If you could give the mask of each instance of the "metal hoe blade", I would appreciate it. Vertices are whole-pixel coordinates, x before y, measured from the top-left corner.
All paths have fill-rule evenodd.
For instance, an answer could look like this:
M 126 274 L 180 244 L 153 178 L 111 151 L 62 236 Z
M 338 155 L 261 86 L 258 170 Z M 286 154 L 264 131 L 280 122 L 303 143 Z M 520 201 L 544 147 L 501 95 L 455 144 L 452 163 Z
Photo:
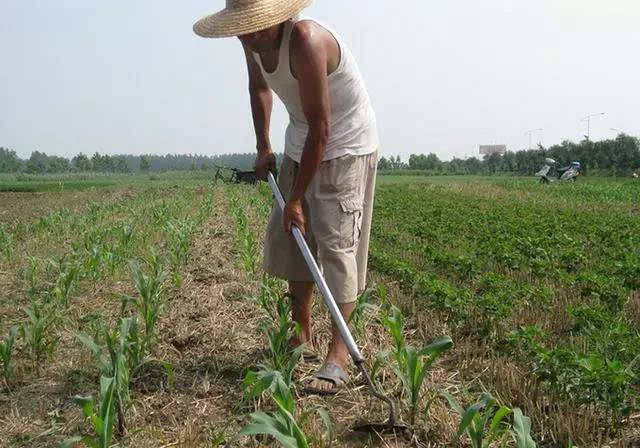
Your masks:
M 357 425 L 353 430 L 361 432 L 388 433 L 397 433 L 410 431 L 408 427 L 397 420 L 395 403 L 389 397 L 384 395 L 377 390 L 364 366 L 364 359 L 359 350 L 337 305 L 301 232 L 297 227 L 293 225 L 292 233 L 310 271 L 329 311 L 333 321 L 338 329 L 354 363 L 362 374 L 372 395 L 386 403 L 390 409 L 389 419 L 384 423 L 369 423 Z M 267 180 L 282 212 L 286 203 L 273 174 L 268 172 Z

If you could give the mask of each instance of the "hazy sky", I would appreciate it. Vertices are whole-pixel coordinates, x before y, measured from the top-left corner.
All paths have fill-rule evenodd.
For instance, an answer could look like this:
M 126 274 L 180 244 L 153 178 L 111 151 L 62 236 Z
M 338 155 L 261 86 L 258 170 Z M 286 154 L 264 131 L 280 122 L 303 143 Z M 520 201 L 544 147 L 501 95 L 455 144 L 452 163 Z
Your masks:
M 478 144 L 506 143 L 511 151 L 528 147 L 527 129 L 545 128 L 533 136 L 547 145 L 566 139 L 579 140 L 586 132 L 586 123 L 579 120 L 591 113 L 606 112 L 591 121 L 592 140 L 615 136 L 614 128 L 640 135 L 640 0 L 450 0 L 446 1 L 404 0 L 317 0 L 305 13 L 328 23 L 342 35 L 356 57 L 366 81 L 377 114 L 383 155 L 436 152 L 441 158 L 476 154 Z M 103 1 L 71 0 L 0 0 L 0 146 L 12 148 L 24 159 L 34 150 L 70 157 L 78 153 L 191 153 L 208 154 L 254 151 L 255 145 L 248 100 L 245 62 L 238 39 L 201 39 L 190 30 L 195 19 L 223 8 L 224 0 L 119 0 Z M 274 150 L 281 151 L 287 116 L 278 102 L 271 127 Z

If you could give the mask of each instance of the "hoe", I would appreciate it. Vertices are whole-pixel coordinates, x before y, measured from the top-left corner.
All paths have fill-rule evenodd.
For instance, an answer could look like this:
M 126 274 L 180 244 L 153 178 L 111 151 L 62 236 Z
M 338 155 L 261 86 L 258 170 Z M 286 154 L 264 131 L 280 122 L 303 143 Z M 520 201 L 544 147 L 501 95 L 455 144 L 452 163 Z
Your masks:
M 386 403 L 389 407 L 389 417 L 386 422 L 376 423 L 365 423 L 356 425 L 353 429 L 357 432 L 384 433 L 404 433 L 410 431 L 407 426 L 398 421 L 395 403 L 389 398 L 376 389 L 370 376 L 365 368 L 364 359 L 358 348 L 338 307 L 301 232 L 297 227 L 293 226 L 292 233 L 320 292 L 335 324 L 339 330 L 354 363 L 363 376 L 372 395 Z M 268 182 L 280 208 L 283 212 L 285 205 L 285 200 L 272 173 L 268 172 Z

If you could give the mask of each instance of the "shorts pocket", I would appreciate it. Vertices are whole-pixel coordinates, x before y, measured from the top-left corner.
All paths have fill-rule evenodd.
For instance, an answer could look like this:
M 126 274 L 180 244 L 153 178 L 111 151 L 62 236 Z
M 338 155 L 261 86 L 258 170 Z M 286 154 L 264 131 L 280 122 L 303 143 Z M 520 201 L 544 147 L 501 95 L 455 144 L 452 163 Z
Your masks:
M 349 249 L 354 247 L 358 244 L 360 237 L 363 212 L 363 206 L 362 201 L 354 200 L 342 200 L 340 203 L 341 214 L 340 223 L 340 249 Z

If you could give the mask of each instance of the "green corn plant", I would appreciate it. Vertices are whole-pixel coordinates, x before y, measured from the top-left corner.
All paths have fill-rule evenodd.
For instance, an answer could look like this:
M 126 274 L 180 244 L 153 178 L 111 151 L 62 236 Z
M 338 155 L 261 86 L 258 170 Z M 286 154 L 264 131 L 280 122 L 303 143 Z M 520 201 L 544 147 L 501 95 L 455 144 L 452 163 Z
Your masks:
M 73 401 L 81 407 L 84 415 L 91 424 L 93 431 L 93 435 L 82 437 L 78 436 L 65 440 L 60 446 L 60 448 L 71 448 L 80 441 L 89 448 L 108 448 L 112 445 L 112 441 L 114 433 L 114 427 L 116 419 L 116 380 L 112 377 L 101 376 L 100 381 L 100 398 L 98 403 L 91 397 L 74 396 Z
M 6 230 L 4 226 L 0 226 L 0 253 L 4 256 L 7 261 L 10 261 L 13 255 L 13 247 L 14 245 L 13 240 L 13 236 L 10 231 Z
M 0 342 L 0 361 L 2 368 L 3 376 L 7 384 L 9 383 L 12 371 L 12 354 L 13 348 L 19 329 L 18 327 L 12 327 L 7 336 L 6 335 L 4 341 Z
M 58 337 L 50 335 L 50 331 L 57 321 L 58 317 L 54 308 L 49 306 L 41 306 L 35 300 L 25 311 L 30 319 L 20 327 L 19 332 L 25 343 L 29 349 L 35 367 L 39 372 L 42 360 L 53 352 L 58 342 Z
M 374 312 L 378 312 L 379 307 L 371 303 L 373 299 L 373 292 L 371 289 L 367 289 L 358 296 L 355 308 L 352 313 L 349 319 L 349 325 L 352 327 L 355 334 L 361 337 L 365 334 L 366 321 L 365 320 L 365 311 L 370 310 Z
M 68 308 L 69 304 L 69 296 L 72 284 L 78 277 L 78 268 L 73 265 L 67 265 L 62 262 L 58 263 L 50 259 L 50 263 L 54 265 L 59 271 L 56 285 L 53 290 L 53 296 L 56 298 L 57 302 L 65 308 Z
M 105 267 L 108 273 L 112 275 L 114 274 L 117 267 L 119 263 L 119 257 L 116 251 L 116 247 L 107 247 L 105 244 L 101 252 L 101 262 Z
M 436 359 L 445 351 L 450 349 L 453 345 L 452 339 L 448 336 L 440 337 L 425 347 L 419 350 L 406 344 L 404 336 L 404 318 L 400 310 L 396 307 L 392 307 L 391 313 L 383 316 L 382 321 L 387 328 L 394 342 L 395 350 L 394 354 L 396 363 L 393 369 L 401 380 L 408 398 L 410 419 L 411 424 L 415 424 L 415 419 L 422 397 L 422 388 L 425 376 Z M 434 393 L 427 403 L 427 409 L 438 395 Z
M 295 418 L 295 400 L 291 392 L 290 386 L 285 381 L 280 372 L 275 371 L 271 371 L 261 378 L 260 393 L 269 392 L 272 399 L 276 406 L 276 411 L 271 413 L 267 413 L 260 411 L 255 412 L 250 415 L 251 423 L 241 430 L 240 435 L 268 435 L 273 437 L 283 446 L 287 448 L 308 448 L 309 444 L 308 440 Z
M 303 350 L 303 346 L 292 349 L 289 342 L 295 335 L 299 334 L 300 327 L 298 323 L 290 321 L 287 317 L 282 317 L 275 323 L 262 322 L 261 329 L 267 337 L 269 345 L 269 349 L 268 362 L 270 367 L 283 373 L 286 378 L 291 378 L 294 370 Z
M 501 439 L 504 447 L 504 436 L 510 434 L 504 430 L 503 420 L 511 413 L 511 409 L 505 406 L 499 406 L 498 410 L 494 413 L 494 409 L 498 405 L 495 399 L 489 394 L 484 394 L 478 402 L 470 406 L 465 410 L 458 403 L 453 396 L 444 391 L 440 393 L 446 398 L 450 405 L 461 417 L 457 435 L 458 438 L 466 432 L 471 440 L 473 448 L 487 448 L 494 442 Z
M 123 224 L 119 229 L 119 248 L 122 256 L 126 257 L 130 252 L 131 247 L 133 242 L 133 226 L 128 224 Z
M 258 245 L 255 237 L 248 226 L 248 220 L 243 208 L 239 204 L 238 198 L 234 193 L 230 193 L 230 207 L 236 221 L 237 243 L 239 247 L 243 265 L 246 271 L 251 274 L 255 274 L 258 269 Z
M 82 333 L 75 335 L 86 347 L 90 349 L 103 377 L 111 378 L 114 382 L 114 388 L 113 407 L 117 413 L 118 433 L 122 434 L 126 425 L 125 416 L 125 410 L 131 405 L 130 390 L 130 384 L 133 371 L 141 365 L 144 356 L 140 342 L 137 321 L 137 316 L 120 319 L 117 327 L 110 331 L 105 329 L 103 333 L 104 346 L 89 335 Z
M 276 320 L 279 313 L 277 308 L 282 300 L 278 291 L 279 279 L 267 275 L 263 275 L 259 296 L 257 296 L 257 301 L 259 305 L 267 315 Z
M 168 238 L 168 245 L 170 249 L 170 259 L 172 270 L 172 281 L 179 288 L 182 283 L 182 279 L 179 272 L 179 268 L 187 263 L 189 249 L 192 241 L 192 235 L 195 224 L 189 216 L 182 220 L 170 220 L 165 223 L 164 228 Z
M 132 260 L 129 264 L 131 275 L 139 295 L 137 298 L 125 295 L 122 298 L 122 305 L 123 309 L 129 304 L 133 306 L 139 313 L 144 323 L 144 336 L 142 340 L 143 351 L 147 353 L 153 341 L 155 333 L 155 326 L 160 312 L 164 305 L 162 297 L 164 286 L 165 276 L 163 263 L 159 256 L 154 252 L 147 263 L 150 270 L 149 274 L 143 272 L 138 263 Z
M 25 272 L 25 281 L 28 283 L 27 294 L 30 297 L 35 296 L 40 288 L 38 277 L 40 270 L 40 262 L 38 258 L 33 256 L 27 256 L 28 266 Z
M 514 439 L 517 448 L 537 448 L 537 446 L 531 435 L 531 421 L 529 417 L 523 415 L 521 410 L 518 408 L 513 408 L 513 427 L 511 431 L 511 434 Z

